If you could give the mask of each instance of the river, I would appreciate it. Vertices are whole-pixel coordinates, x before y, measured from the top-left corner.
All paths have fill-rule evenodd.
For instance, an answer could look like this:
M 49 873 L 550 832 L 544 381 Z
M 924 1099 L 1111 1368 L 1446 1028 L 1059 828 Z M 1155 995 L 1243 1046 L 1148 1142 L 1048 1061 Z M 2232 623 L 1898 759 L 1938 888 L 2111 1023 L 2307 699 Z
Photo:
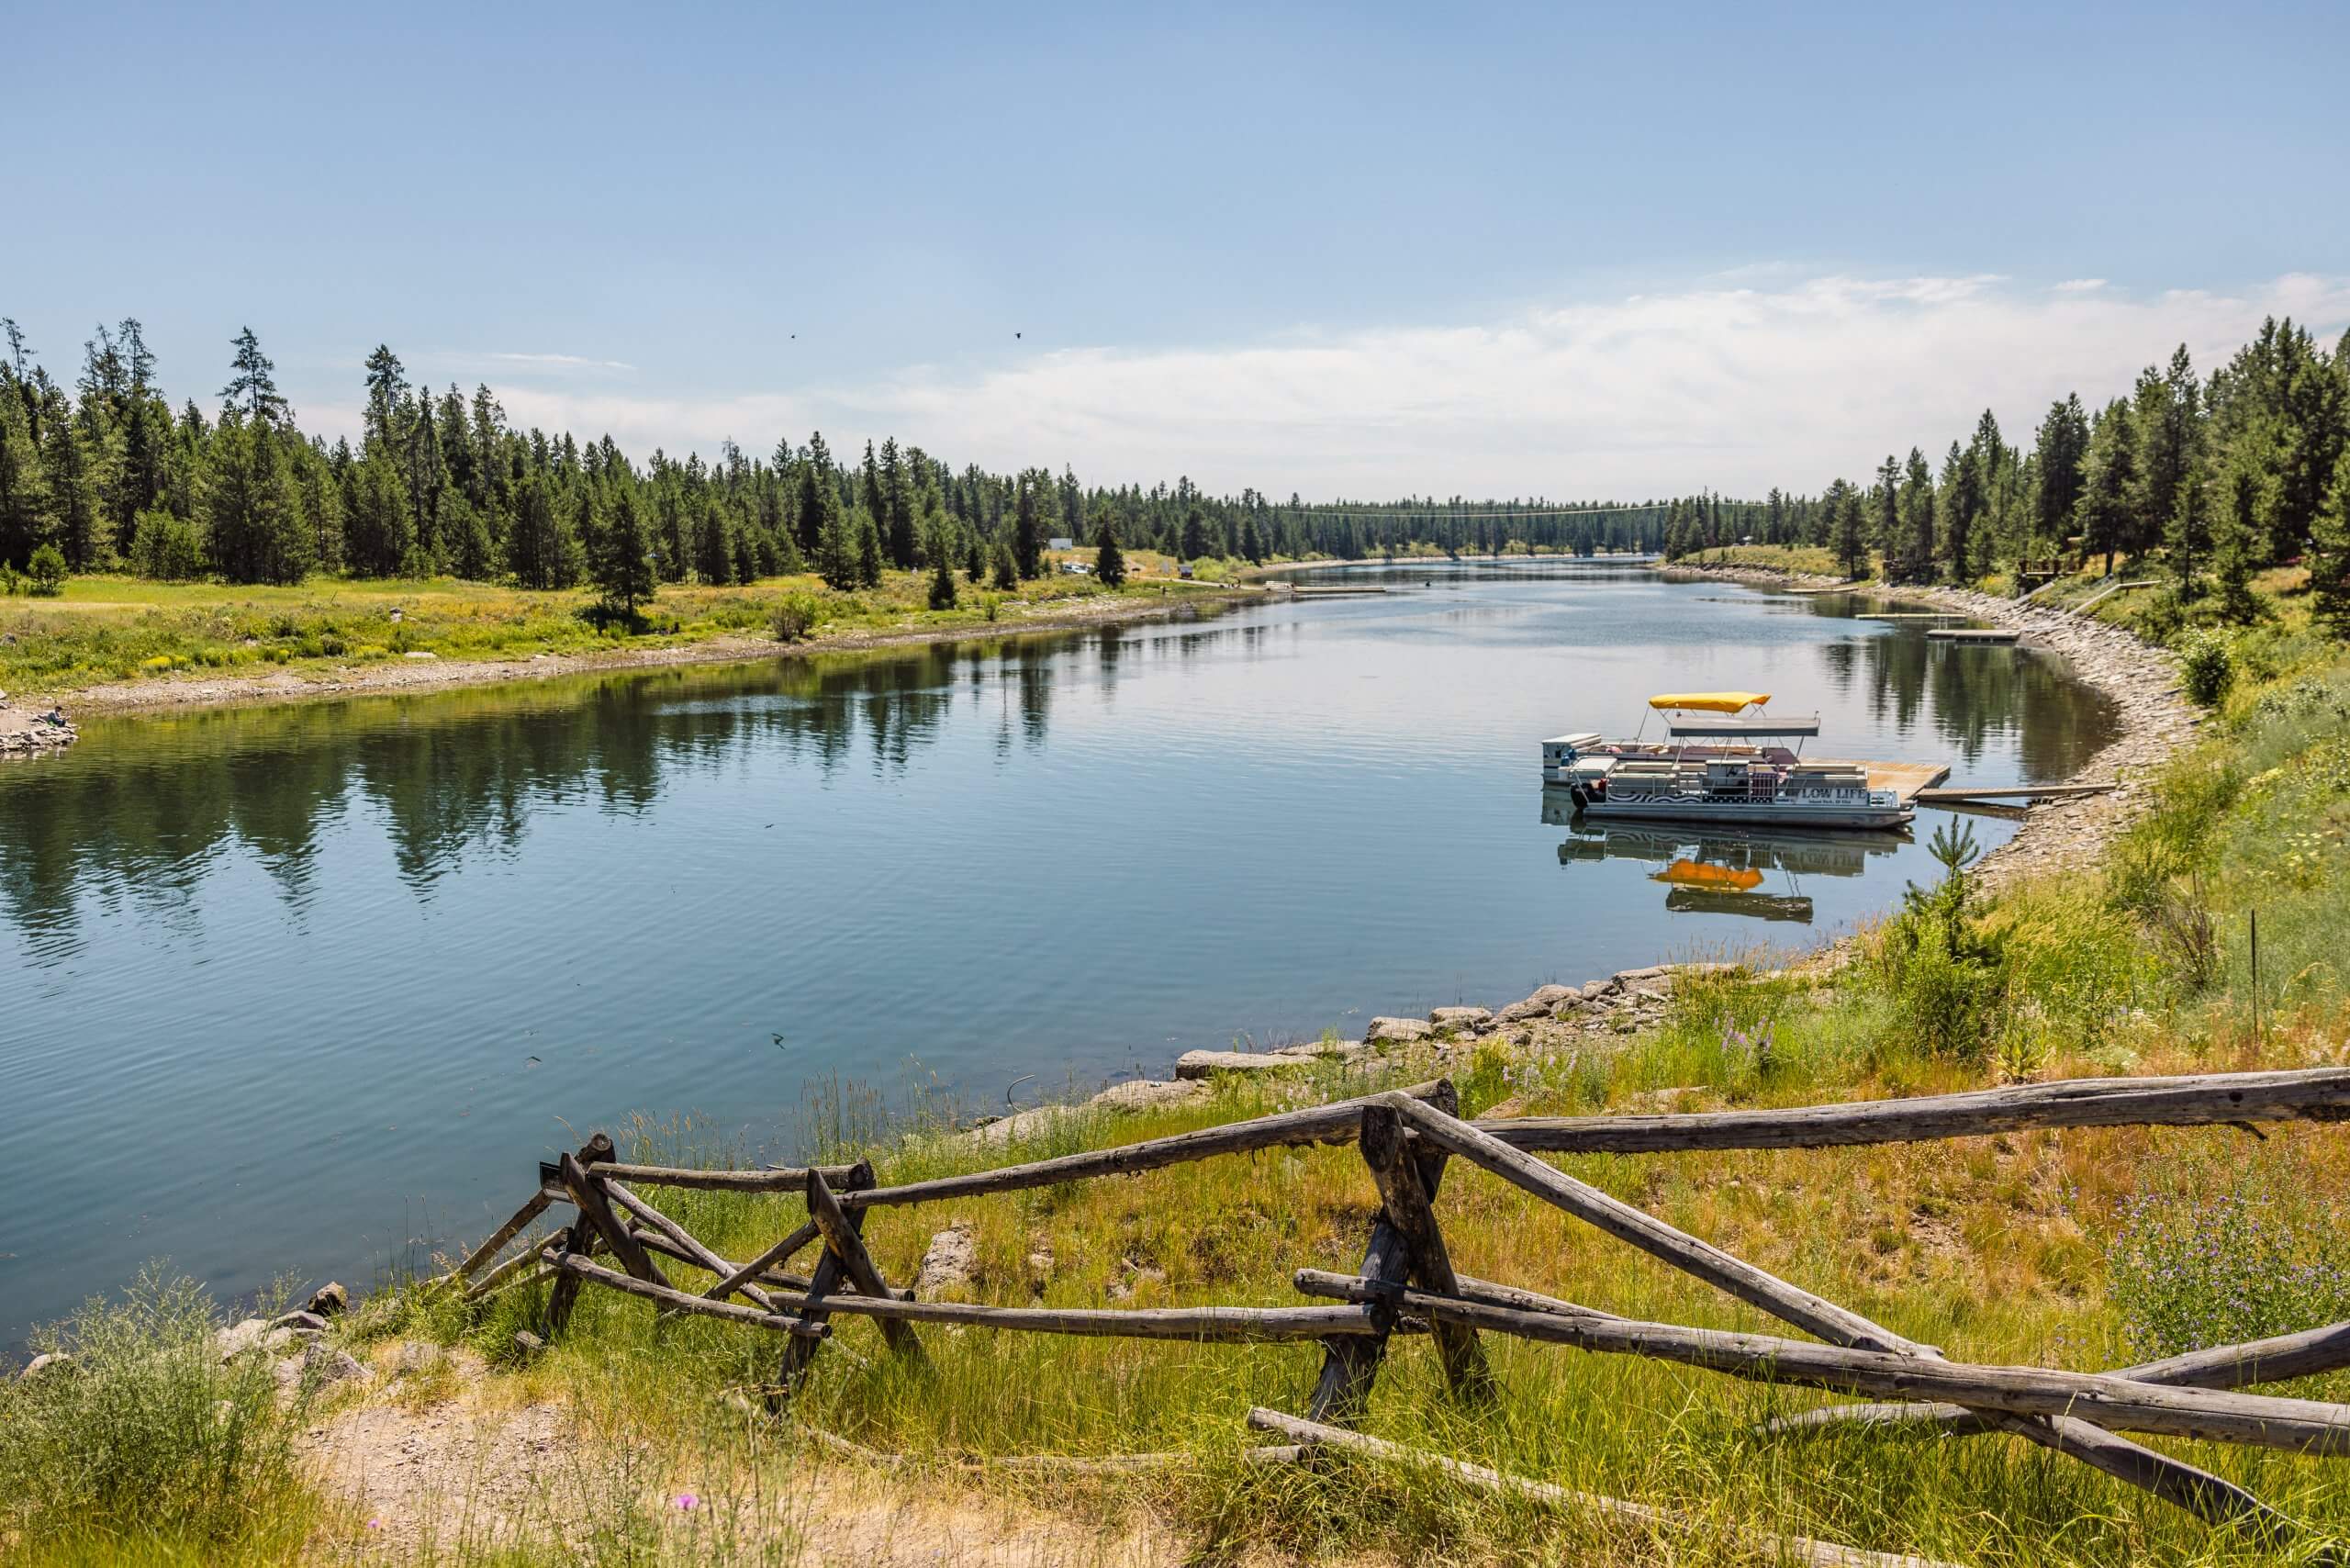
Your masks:
M 1854 620 L 1867 600 L 1775 593 L 1606 565 L 1478 565 L 1347 573 L 1389 595 L 1245 607 L 1192 620 L 887 652 L 598 676 L 416 696 L 92 720 L 66 755 L 0 767 L 0 1135 L 16 1182 L 0 1221 L 0 1345 L 161 1257 L 234 1297 L 286 1271 L 363 1284 L 479 1235 L 532 1189 L 535 1160 L 599 1126 L 688 1117 L 698 1147 L 787 1155 L 818 1117 L 856 1124 L 923 1095 L 979 1110 L 1168 1065 L 1182 1049 L 1359 1034 L 1370 1014 L 1503 1001 L 1646 961 L 1822 941 L 1931 873 L 1924 835 L 1752 845 L 1665 830 L 1582 832 L 1544 800 L 1537 742 L 1568 729 L 1631 730 L 1651 690 L 1738 687 L 1823 719 L 1818 755 L 1951 760 L 1960 778 L 1994 784 L 2062 778 L 2112 736 L 2110 707 L 2047 657 L 2007 648 L 1928 644 L 1918 622 Z

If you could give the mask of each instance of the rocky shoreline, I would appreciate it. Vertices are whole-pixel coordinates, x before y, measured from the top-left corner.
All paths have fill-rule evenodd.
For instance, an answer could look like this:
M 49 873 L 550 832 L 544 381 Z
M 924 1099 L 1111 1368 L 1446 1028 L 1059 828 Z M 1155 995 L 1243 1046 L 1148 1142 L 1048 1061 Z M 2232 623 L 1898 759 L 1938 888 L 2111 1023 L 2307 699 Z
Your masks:
M 50 755 L 62 750 L 79 738 L 76 727 L 55 706 L 39 710 L 20 703 L 5 692 L 0 692 L 0 757 Z
M 1983 860 L 1980 873 L 1988 887 L 2031 874 L 2094 865 L 2117 830 L 2134 815 L 2150 773 L 2192 738 L 2201 718 L 2184 697 L 2173 655 L 2124 630 L 2059 609 L 1958 588 L 1876 585 L 1769 568 L 1682 565 L 1672 569 L 1697 576 L 1779 588 L 1840 588 L 1945 610 L 2021 633 L 2019 647 L 2058 655 L 2076 676 L 2114 705 L 2119 736 L 2065 778 L 2044 783 L 2115 783 L 2117 788 L 2104 794 L 2043 802 L 2030 808 L 2016 835 Z

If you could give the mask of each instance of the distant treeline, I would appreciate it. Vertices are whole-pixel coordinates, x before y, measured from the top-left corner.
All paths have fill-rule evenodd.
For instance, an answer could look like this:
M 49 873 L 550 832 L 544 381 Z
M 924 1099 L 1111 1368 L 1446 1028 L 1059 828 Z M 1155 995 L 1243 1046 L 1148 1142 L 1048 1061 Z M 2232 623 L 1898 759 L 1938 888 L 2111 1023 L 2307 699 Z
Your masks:
M 2310 555 L 2322 601 L 2350 604 L 2350 338 L 2330 353 L 2291 321 L 2271 321 L 2222 368 L 2199 380 L 2183 348 L 2092 416 L 2076 394 L 2053 405 L 2028 447 L 2009 444 L 1989 410 L 1936 468 L 1917 447 L 1860 483 L 1840 478 L 1817 497 L 1774 489 L 1761 501 L 1703 494 L 1667 500 L 1407 498 L 1312 505 L 1254 491 L 1211 497 L 1192 484 L 1087 486 L 1069 467 L 994 474 L 889 440 L 844 460 L 817 435 L 755 458 L 729 441 L 712 461 L 656 451 L 640 466 L 611 442 L 511 427 L 491 391 L 414 386 L 388 346 L 367 357 L 360 442 L 303 435 L 252 330 L 238 334 L 217 413 L 163 397 L 139 321 L 128 319 L 90 338 L 71 392 L 39 364 L 12 320 L 0 366 L 0 564 L 25 570 L 45 548 L 66 572 L 124 567 L 151 577 L 294 582 L 311 571 L 503 579 L 543 588 L 592 580 L 630 604 L 663 581 L 736 582 L 811 569 L 843 588 L 877 581 L 883 568 L 954 567 L 1006 580 L 1040 576 L 1052 536 L 1156 549 L 1184 559 L 1651 550 L 1673 555 L 1740 541 L 1825 546 L 1855 571 L 1878 553 L 1891 576 L 1972 580 L 1999 564 L 2080 550 L 2109 559 L 2161 553 L 2188 597 L 2211 579 L 2228 605 L 2250 612 L 2244 580 L 2257 566 Z
M 2113 563 L 2157 555 L 2181 599 L 2216 592 L 2221 615 L 2242 620 L 2256 610 L 2247 579 L 2262 566 L 2307 559 L 2320 611 L 2339 626 L 2350 627 L 2350 334 L 2329 353 L 2304 328 L 2273 319 L 2222 367 L 2199 379 L 2184 345 L 2092 415 L 2076 394 L 2053 404 L 2027 446 L 2009 444 L 1987 409 L 1968 438 L 1951 442 L 1938 471 L 1916 446 L 1904 460 L 1889 454 L 1868 482 L 1839 479 L 1816 499 L 1770 494 L 1756 528 L 1748 510 L 1724 525 L 1704 503 L 1677 509 L 1665 538 L 1669 555 L 1739 540 L 1826 546 L 1852 572 L 1879 552 L 1889 577 L 1973 581 L 1999 564 L 2081 554 Z
M 1513 503 L 1499 516 L 1491 503 L 1425 500 L 1318 509 L 1259 494 L 1212 498 L 1190 483 L 1086 487 L 1070 469 L 998 474 L 952 465 L 892 439 L 844 460 L 816 433 L 801 445 L 786 437 L 763 460 L 727 442 L 712 461 L 656 451 L 640 466 L 604 439 L 513 428 L 490 389 L 415 386 L 388 346 L 368 356 L 359 443 L 304 435 L 252 330 L 239 333 L 215 413 L 188 398 L 173 412 L 136 319 L 95 330 L 70 392 L 45 369 L 11 320 L 0 373 L 0 562 L 23 570 L 46 545 L 70 572 L 120 568 L 166 579 L 216 575 L 232 582 L 296 582 L 310 571 L 502 579 L 538 588 L 625 577 L 640 555 L 648 579 L 724 584 L 811 569 L 841 588 L 876 581 L 881 569 L 949 566 L 1009 577 L 1035 577 L 1051 537 L 1094 542 L 1106 522 L 1122 543 L 1186 558 L 1483 551 L 1515 543 L 1562 550 L 1653 548 L 1662 539 L 1660 509 L 1646 503 Z

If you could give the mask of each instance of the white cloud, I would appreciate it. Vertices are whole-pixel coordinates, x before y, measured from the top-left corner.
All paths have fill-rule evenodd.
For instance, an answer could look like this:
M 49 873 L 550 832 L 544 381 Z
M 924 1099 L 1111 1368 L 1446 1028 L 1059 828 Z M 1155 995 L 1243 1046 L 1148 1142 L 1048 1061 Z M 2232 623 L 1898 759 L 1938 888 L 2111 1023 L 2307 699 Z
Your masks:
M 492 352 L 483 354 L 479 358 L 494 363 L 541 369 L 587 369 L 632 371 L 637 367 L 627 363 L 561 353 Z
M 2054 291 L 2062 293 L 2084 293 L 2100 290 L 2108 286 L 2108 280 L 2101 278 L 2079 278 L 2062 281 L 2053 286 Z
M 2093 407 L 2127 389 L 2137 370 L 2183 342 L 2208 371 L 2274 312 L 2335 333 L 2350 319 L 2350 278 L 2291 274 L 2236 294 L 2187 289 L 2138 297 L 2081 279 L 2048 289 L 1992 276 L 1816 277 L 1773 286 L 1719 286 L 1531 308 L 1493 321 L 1290 332 L 1258 342 L 1154 349 L 1079 348 L 965 374 L 918 365 L 868 383 L 721 398 L 597 395 L 554 383 L 498 389 L 516 422 L 613 437 L 632 454 L 713 450 L 727 436 L 756 454 L 822 427 L 838 453 L 890 433 L 952 460 L 1001 468 L 1069 463 L 1090 479 L 1150 482 L 1184 474 L 1211 489 L 1365 498 L 1410 493 L 1639 498 L 1708 486 L 1751 496 L 1776 483 L 1810 491 L 1917 444 L 1935 455 L 1990 406 L 2012 440 L 2024 440 L 2052 400 L 2076 390 Z

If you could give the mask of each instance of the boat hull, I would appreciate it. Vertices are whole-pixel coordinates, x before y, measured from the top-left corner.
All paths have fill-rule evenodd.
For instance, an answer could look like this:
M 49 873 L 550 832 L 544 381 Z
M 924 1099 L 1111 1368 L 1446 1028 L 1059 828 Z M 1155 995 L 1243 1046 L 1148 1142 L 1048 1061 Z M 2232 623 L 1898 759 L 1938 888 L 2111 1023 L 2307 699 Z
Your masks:
M 1910 806 L 1818 802 L 1713 801 L 1661 797 L 1595 800 L 1579 797 L 1581 814 L 1594 822 L 1619 820 L 1684 821 L 1739 825 L 1759 831 L 1796 828 L 1886 831 L 1906 826 L 1915 819 Z

